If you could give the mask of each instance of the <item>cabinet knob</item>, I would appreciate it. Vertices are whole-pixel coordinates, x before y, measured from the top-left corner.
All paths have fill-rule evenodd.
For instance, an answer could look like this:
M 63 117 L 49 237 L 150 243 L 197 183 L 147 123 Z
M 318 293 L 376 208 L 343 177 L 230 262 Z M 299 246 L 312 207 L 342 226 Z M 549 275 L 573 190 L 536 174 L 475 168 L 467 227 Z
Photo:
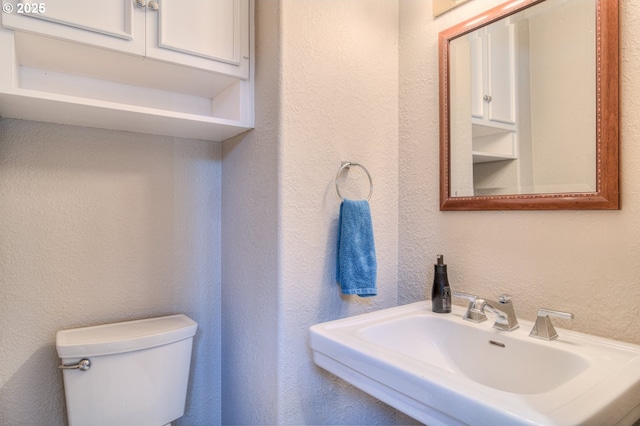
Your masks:
M 138 8 L 142 8 L 146 7 L 146 1 L 144 0 L 135 0 L 135 3 Z
M 486 102 L 490 102 L 492 101 L 492 97 L 489 95 L 484 95 L 483 98 Z
M 157 1 L 153 0 L 148 3 L 148 9 L 153 12 L 154 12 L 158 11 L 159 7 L 159 5 Z

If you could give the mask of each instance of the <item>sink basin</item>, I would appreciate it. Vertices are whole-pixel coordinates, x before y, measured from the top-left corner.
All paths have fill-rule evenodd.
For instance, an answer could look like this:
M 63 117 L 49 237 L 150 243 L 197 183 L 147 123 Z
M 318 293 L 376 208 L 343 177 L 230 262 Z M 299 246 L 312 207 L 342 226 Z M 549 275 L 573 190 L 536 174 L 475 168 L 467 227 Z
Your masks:
M 462 320 L 465 308 L 454 306 L 451 314 L 434 314 L 430 302 L 425 301 L 311 326 L 311 346 L 316 364 L 412 417 L 431 426 L 438 425 L 632 425 L 640 416 L 640 346 L 615 341 L 557 328 L 560 337 L 552 342 L 528 337 L 533 323 L 520 321 L 521 327 L 511 332 L 499 331 L 492 328 L 493 318 L 478 324 Z
M 463 375 L 481 384 L 503 391 L 524 394 L 535 394 L 549 391 L 565 383 L 586 370 L 589 365 L 587 359 L 574 353 L 562 350 L 550 345 L 542 345 L 532 339 L 506 339 L 499 333 L 488 327 L 490 320 L 482 326 L 474 327 L 435 315 L 415 315 L 392 320 L 383 324 L 371 325 L 360 330 L 359 336 L 368 341 L 402 353 L 420 360 L 433 360 L 432 364 L 455 373 Z M 626 362 L 632 354 L 624 353 L 619 361 Z

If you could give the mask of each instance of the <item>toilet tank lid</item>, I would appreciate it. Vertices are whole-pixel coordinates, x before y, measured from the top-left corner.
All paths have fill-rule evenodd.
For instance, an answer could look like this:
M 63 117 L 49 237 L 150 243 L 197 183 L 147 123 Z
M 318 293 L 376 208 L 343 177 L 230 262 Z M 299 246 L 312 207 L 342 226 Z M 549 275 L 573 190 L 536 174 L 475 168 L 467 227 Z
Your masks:
M 56 337 L 56 349 L 60 358 L 70 358 L 106 355 L 128 352 L 164 345 L 192 337 L 196 333 L 197 323 L 182 314 L 130 321 L 80 328 L 58 331 Z

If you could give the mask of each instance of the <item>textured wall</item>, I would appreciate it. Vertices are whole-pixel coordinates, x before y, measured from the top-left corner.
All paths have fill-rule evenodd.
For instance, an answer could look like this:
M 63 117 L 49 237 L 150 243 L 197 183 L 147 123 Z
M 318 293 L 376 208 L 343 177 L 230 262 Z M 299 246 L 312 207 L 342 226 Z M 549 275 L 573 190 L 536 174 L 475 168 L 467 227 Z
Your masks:
M 277 420 L 278 326 L 278 170 L 277 148 L 280 135 L 279 58 L 279 1 L 259 2 L 255 6 L 256 54 L 255 130 L 227 141 L 223 145 L 222 239 L 223 243 L 222 304 L 222 388 L 223 424 L 275 424 Z
M 186 415 L 179 424 L 211 424 L 220 422 L 220 183 L 220 146 L 203 142 L 17 120 L 0 120 L 0 360 L 0 426 L 65 425 L 62 375 L 56 368 L 55 333 L 62 329 L 177 313 L 184 313 L 198 322 Z
M 333 377 L 313 364 L 308 346 L 308 327 L 316 323 L 396 305 L 397 283 L 398 57 L 398 3 L 386 0 L 336 0 L 319 2 L 315 0 L 295 0 L 282 2 L 282 131 L 279 155 L 280 165 L 280 308 L 279 421 L 286 424 L 388 424 L 393 422 L 395 413 L 387 407 Z M 342 297 L 335 282 L 335 254 L 339 201 L 335 188 L 335 177 L 342 160 L 362 163 L 370 172 L 375 186 L 371 206 L 378 264 L 378 294 L 375 298 Z M 343 195 L 358 198 L 366 197 L 369 187 L 366 177 L 355 168 L 347 172 Z
M 397 127 L 398 93 L 397 2 L 385 0 L 332 1 L 297 0 L 277 2 L 256 2 L 257 61 L 256 68 L 256 129 L 239 140 L 225 142 L 223 150 L 223 364 L 223 421 L 228 424 L 394 424 L 399 415 L 395 411 L 315 366 L 308 345 L 308 328 L 315 323 L 396 305 L 397 291 Z M 342 161 L 361 162 L 373 176 L 375 191 L 371 202 L 378 260 L 379 295 L 374 298 L 342 297 L 335 282 L 335 251 L 339 202 L 333 181 Z M 369 185 L 365 176 L 356 169 L 345 173 L 344 194 L 356 199 L 367 195 Z
M 640 39 L 635 35 L 634 25 L 640 18 L 640 3 L 623 1 L 620 10 L 621 37 L 621 172 L 622 210 L 616 211 L 440 212 L 438 198 L 438 74 L 437 33 L 502 1 L 486 0 L 466 3 L 435 20 L 430 15 L 431 2 L 427 0 L 404 0 L 400 2 L 400 174 L 399 303 L 406 303 L 424 299 L 428 294 L 436 253 L 444 253 L 449 265 L 450 283 L 455 289 L 490 297 L 505 292 L 512 294 L 519 316 L 533 321 L 537 308 L 542 306 L 573 312 L 576 318 L 571 321 L 556 320 L 558 326 L 640 344 L 640 311 L 636 308 L 640 295 L 640 169 L 636 166 L 640 160 L 640 145 L 634 142 L 640 138 L 640 81 L 636 77 L 640 62 Z

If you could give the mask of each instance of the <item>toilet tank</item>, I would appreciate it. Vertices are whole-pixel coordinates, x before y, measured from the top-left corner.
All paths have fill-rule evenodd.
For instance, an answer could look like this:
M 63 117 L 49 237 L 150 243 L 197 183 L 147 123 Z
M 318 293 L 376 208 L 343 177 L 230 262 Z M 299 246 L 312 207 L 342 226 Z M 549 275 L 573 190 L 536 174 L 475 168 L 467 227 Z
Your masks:
M 193 339 L 198 324 L 184 315 L 176 315 L 59 331 L 56 336 L 56 348 L 64 366 L 76 365 L 83 359 L 90 360 L 90 367 L 84 371 L 80 369 L 62 369 L 69 426 L 104 425 L 159 426 L 170 423 L 184 414 Z

